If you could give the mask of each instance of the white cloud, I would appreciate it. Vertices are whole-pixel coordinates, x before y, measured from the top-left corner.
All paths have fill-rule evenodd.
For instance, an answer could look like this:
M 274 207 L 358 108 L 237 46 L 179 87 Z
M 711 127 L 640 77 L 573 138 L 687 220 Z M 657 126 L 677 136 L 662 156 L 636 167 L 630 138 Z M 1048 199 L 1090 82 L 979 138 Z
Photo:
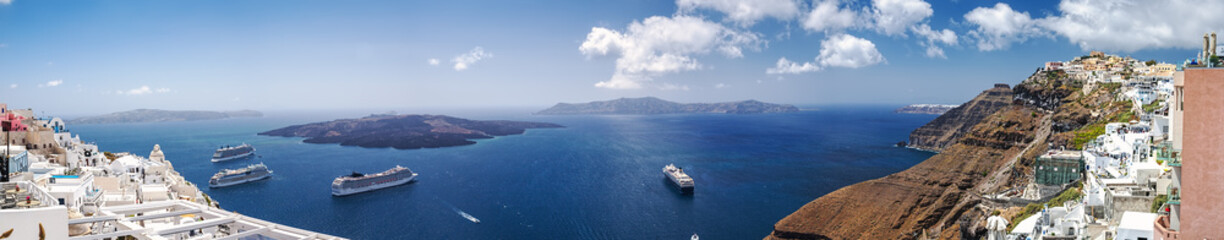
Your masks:
M 958 36 L 952 30 L 946 29 L 938 31 L 933 30 L 929 25 L 925 24 L 918 24 L 910 29 L 919 36 L 926 38 L 929 42 L 936 42 L 948 45 L 957 45 L 958 40 Z
M 438 66 L 440 64 L 440 60 L 435 58 L 431 58 L 427 60 L 428 64 L 432 66 Z
M 694 56 L 706 54 L 716 51 L 730 58 L 742 57 L 744 48 L 757 49 L 764 42 L 758 33 L 737 30 L 697 17 L 680 15 L 671 17 L 655 16 L 631 23 L 624 32 L 600 27 L 594 27 L 579 48 L 580 52 L 588 57 L 601 56 L 616 56 L 616 70 L 610 80 L 596 83 L 597 87 L 617 89 L 634 89 L 641 88 L 642 82 L 649 81 L 655 76 L 666 73 L 696 70 L 703 67 Z
M 152 93 L 152 91 L 150 87 L 146 86 L 140 86 L 142 87 L 131 89 L 126 91 L 122 91 L 122 90 L 116 92 L 117 94 L 124 95 L 142 95 Z
M 1030 38 L 1048 36 L 1061 36 L 1085 50 L 1105 50 L 1131 52 L 1147 49 L 1179 48 L 1184 49 L 1197 49 L 1201 47 L 1201 34 L 1212 32 L 1224 32 L 1224 15 L 1218 14 L 1218 9 L 1224 9 L 1224 1 L 1169 0 L 1155 4 L 1141 1 L 1119 0 L 1061 0 L 1058 14 L 1038 19 L 1031 18 L 1028 12 L 1017 12 L 1005 3 L 999 3 L 990 8 L 979 7 L 964 15 L 965 21 L 978 27 L 966 34 L 976 41 L 979 51 L 1006 50 L 1011 44 L 1023 42 Z
M 1146 49 L 1172 48 L 1199 49 L 1203 46 L 1201 39 L 1197 37 L 1209 32 L 1224 33 L 1224 14 L 1219 14 L 1224 7 L 1224 1 L 1176 0 L 1154 2 L 1121 0 L 1063 0 L 1059 5 L 1060 15 L 1041 19 L 1038 24 L 1051 32 L 1063 37 L 1085 50 L 1112 50 L 1130 52 Z
M 942 48 L 941 48 L 930 43 L 926 44 L 926 50 L 925 55 L 930 58 L 941 58 L 945 59 L 947 58 Z
M 12 89 L 14 89 L 18 87 L 18 84 L 11 84 L 10 87 Z
M 0 5 L 10 5 L 12 2 L 12 0 L 0 0 Z
M 665 83 L 658 86 L 658 89 L 666 91 L 675 91 L 673 90 L 688 91 L 689 89 L 690 88 L 686 85 L 678 85 L 669 83 Z
M 830 31 L 834 32 L 857 26 L 860 17 L 858 13 L 848 8 L 841 8 L 839 0 L 826 0 L 815 3 L 812 9 L 801 22 L 803 28 L 810 31 Z
M 911 28 L 911 31 L 917 34 L 917 35 L 925 38 L 926 42 L 920 42 L 920 45 L 926 46 L 926 56 L 932 58 L 946 58 L 943 49 L 936 44 L 938 43 L 953 46 L 958 44 L 958 36 L 952 31 L 948 29 L 945 29 L 938 31 L 933 30 L 928 24 L 920 24 Z
M 454 69 L 457 71 L 462 71 L 467 69 L 471 65 L 481 60 L 494 57 L 492 53 L 486 52 L 480 47 L 475 47 L 474 49 L 465 54 L 458 55 L 451 60 L 454 62 Z
M 837 34 L 821 42 L 821 54 L 817 58 L 822 66 L 827 66 L 853 68 L 865 67 L 883 62 L 884 58 L 871 41 L 846 34 Z
M 978 7 L 964 15 L 965 20 L 978 28 L 968 31 L 968 35 L 976 40 L 978 49 L 982 51 L 989 51 L 1005 49 L 1015 42 L 1023 42 L 1032 37 L 1046 34 L 1039 28 L 1036 21 L 1030 17 L 1027 12 L 1018 12 L 1012 9 L 1007 3 L 997 3 L 993 8 Z
M 780 58 L 774 67 L 766 70 L 766 74 L 795 74 L 818 71 L 826 67 L 858 68 L 878 64 L 886 60 L 871 41 L 846 34 L 837 34 L 827 38 L 821 42 L 821 46 L 820 55 L 816 57 L 814 62 L 810 62 L 798 63 L 790 61 L 785 58 Z
M 921 0 L 872 0 L 872 15 L 876 29 L 880 32 L 892 36 L 899 35 L 904 36 L 907 29 L 931 16 L 934 12 L 930 4 Z
M 871 6 L 859 11 L 854 10 L 841 0 L 820 0 L 814 3 L 811 10 L 800 23 L 806 30 L 813 31 L 838 32 L 852 28 L 869 28 L 888 36 L 901 37 L 907 37 L 906 32 L 910 31 L 921 37 L 919 44 L 927 48 L 927 57 L 933 57 L 946 58 L 940 44 L 949 46 L 958 45 L 958 35 L 950 29 L 933 30 L 927 22 L 934 12 L 930 4 L 922 0 L 873 0 Z
M 127 90 L 121 90 L 115 91 L 116 94 L 121 95 L 130 95 L 134 96 L 139 95 L 144 95 L 156 93 L 167 93 L 172 91 L 168 88 L 157 88 L 155 89 L 145 85 L 140 86 L 140 87 Z
M 812 72 L 821 70 L 821 67 L 815 63 L 811 62 L 805 62 L 801 64 L 790 61 L 784 57 L 778 60 L 775 67 L 767 69 L 766 72 L 768 74 L 796 74 L 808 72 Z
M 37 87 L 55 87 L 61 85 L 63 82 L 62 78 L 61 80 L 55 80 L 49 81 L 45 83 L 37 85 L 39 86 Z
M 800 6 L 798 2 L 794 0 L 675 0 L 680 13 L 688 13 L 698 9 L 712 9 L 726 14 L 726 19 L 745 27 L 753 25 L 758 21 L 767 17 L 772 17 L 781 20 L 791 20 L 800 14 Z
M 720 89 L 725 88 L 730 86 L 724 83 L 718 83 L 713 86 L 717 89 Z

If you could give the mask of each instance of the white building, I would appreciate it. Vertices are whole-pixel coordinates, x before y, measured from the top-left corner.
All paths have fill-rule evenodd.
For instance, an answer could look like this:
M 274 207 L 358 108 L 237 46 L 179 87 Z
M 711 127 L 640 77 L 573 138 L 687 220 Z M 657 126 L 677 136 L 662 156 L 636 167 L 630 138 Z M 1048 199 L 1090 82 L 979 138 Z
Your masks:
M 1154 213 L 1134 212 L 1125 212 L 1122 217 L 1117 227 L 1114 239 L 1119 240 L 1149 240 L 1154 239 L 1154 224 L 1158 216 Z

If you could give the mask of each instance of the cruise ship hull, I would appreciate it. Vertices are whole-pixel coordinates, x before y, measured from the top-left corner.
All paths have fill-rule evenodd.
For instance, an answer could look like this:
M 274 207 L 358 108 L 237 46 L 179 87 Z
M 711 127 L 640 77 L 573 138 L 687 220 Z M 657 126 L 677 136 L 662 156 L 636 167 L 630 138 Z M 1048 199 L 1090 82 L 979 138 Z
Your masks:
M 217 163 L 215 162 L 220 162 L 238 159 L 245 158 L 253 155 L 255 151 L 253 151 L 241 154 L 232 156 L 220 158 L 213 158 L 212 157 L 211 162 Z
M 209 188 L 218 188 L 232 186 L 245 183 L 257 181 L 270 178 L 271 177 L 271 173 L 269 173 L 265 175 L 260 177 L 254 178 L 250 178 L 231 182 L 225 183 L 221 183 L 213 184 L 210 182 Z
M 365 192 L 401 185 L 413 181 L 418 175 L 418 173 L 412 173 L 412 175 L 406 178 L 385 183 L 381 184 L 374 184 L 369 186 L 352 188 L 332 188 L 332 196 L 345 196 Z
M 685 193 L 693 193 L 694 187 L 693 185 L 689 185 L 687 186 L 681 185 L 678 181 L 674 179 L 669 176 L 666 176 L 666 180 L 670 183 L 670 185 L 678 189 L 680 192 Z
M 693 180 L 690 176 L 683 172 L 683 170 L 679 168 L 669 164 L 663 168 L 663 173 L 666 179 L 674 186 L 679 189 L 682 193 L 686 194 L 690 194 L 693 192 L 695 184 Z

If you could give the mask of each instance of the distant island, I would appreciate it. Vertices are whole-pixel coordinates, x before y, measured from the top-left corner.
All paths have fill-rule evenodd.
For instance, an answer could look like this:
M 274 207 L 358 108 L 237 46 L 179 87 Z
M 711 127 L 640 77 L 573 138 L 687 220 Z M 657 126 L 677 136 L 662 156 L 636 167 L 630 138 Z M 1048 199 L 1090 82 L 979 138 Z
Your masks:
M 68 121 L 69 124 L 98 124 L 121 123 L 160 122 L 210 120 L 245 117 L 262 117 L 263 113 L 252 110 L 226 111 L 222 112 L 214 111 L 183 111 L 148 109 L 137 109 L 123 112 L 118 112 L 102 115 L 77 118 Z
M 798 112 L 798 108 L 792 105 L 767 103 L 754 100 L 736 102 L 714 103 L 693 103 L 685 104 L 668 101 L 653 97 L 644 97 L 642 98 L 622 98 L 614 100 L 575 104 L 567 103 L 559 103 L 552 107 L 535 113 L 545 115 L 590 114 L 665 114 L 688 113 L 713 113 L 736 114 Z
M 959 106 L 960 105 L 934 104 L 912 104 L 895 110 L 894 113 L 919 114 L 928 114 L 941 115 L 950 110 Z
M 470 139 L 487 139 L 491 137 L 521 134 L 530 128 L 559 128 L 564 126 L 550 123 L 512 121 L 485 121 L 471 120 L 441 115 L 406 115 L 376 114 L 357 119 L 345 119 L 291 126 L 259 133 L 258 135 L 289 137 L 306 137 L 302 142 L 323 144 L 338 143 L 343 146 L 357 146 L 371 148 L 384 148 L 389 147 L 401 149 L 435 148 L 476 144 Z

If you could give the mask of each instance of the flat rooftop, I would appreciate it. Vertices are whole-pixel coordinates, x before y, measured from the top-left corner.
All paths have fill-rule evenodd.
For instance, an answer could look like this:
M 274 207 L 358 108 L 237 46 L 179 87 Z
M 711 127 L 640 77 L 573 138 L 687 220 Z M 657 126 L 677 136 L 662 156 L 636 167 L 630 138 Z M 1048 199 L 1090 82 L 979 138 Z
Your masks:
M 1079 159 L 1083 157 L 1083 152 L 1079 151 L 1061 150 L 1051 150 L 1040 156 L 1042 158 L 1070 159 Z

